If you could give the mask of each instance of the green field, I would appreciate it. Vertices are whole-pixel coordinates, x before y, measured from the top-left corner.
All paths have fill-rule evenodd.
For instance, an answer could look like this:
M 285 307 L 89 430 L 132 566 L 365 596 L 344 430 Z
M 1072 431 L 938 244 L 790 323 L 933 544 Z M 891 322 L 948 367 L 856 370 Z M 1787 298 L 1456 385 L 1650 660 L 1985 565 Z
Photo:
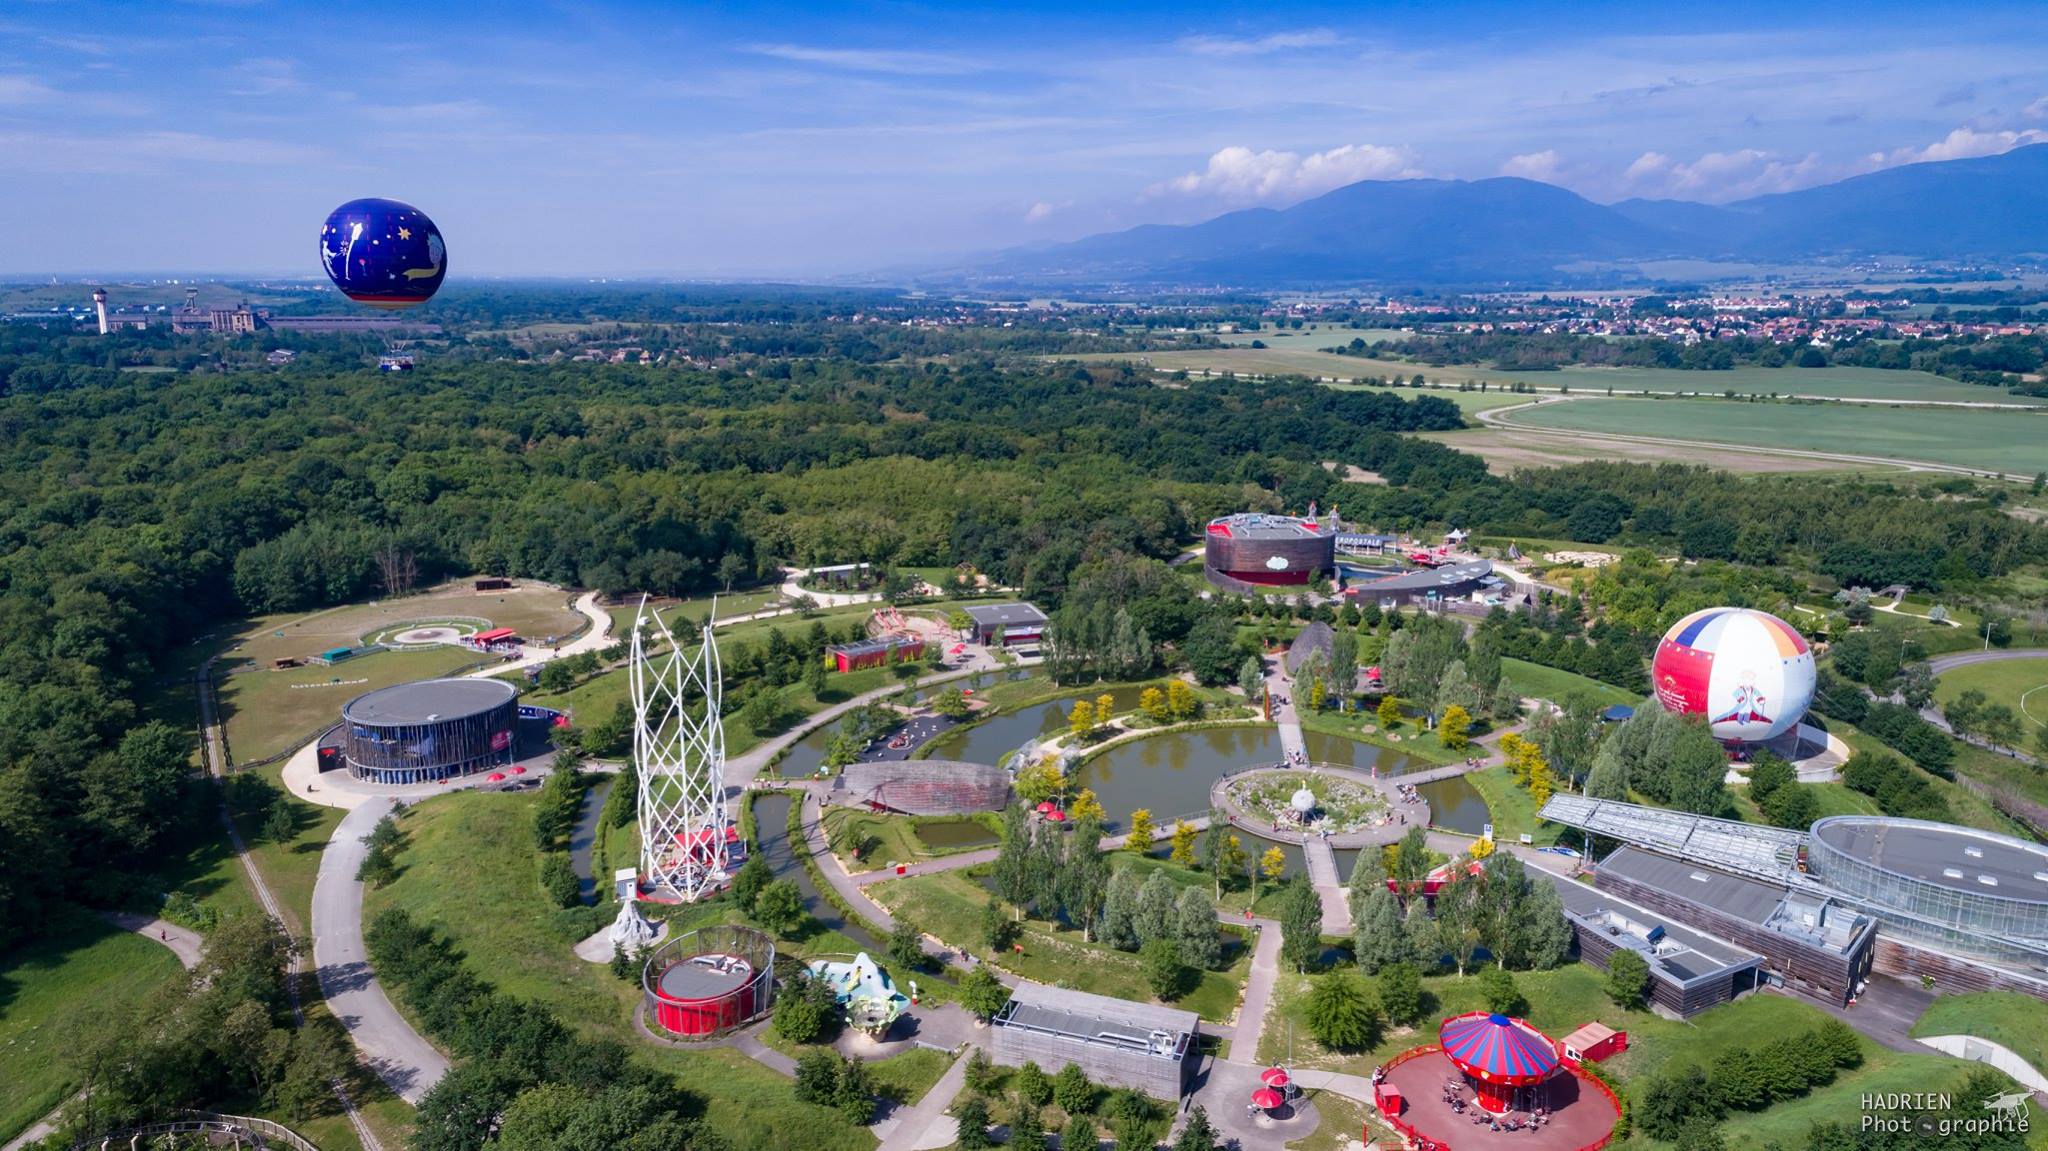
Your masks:
M 2010 706 L 2028 728 L 2031 743 L 2031 729 L 2048 728 L 2048 658 L 1992 662 L 1960 666 L 1943 674 L 1937 682 L 1936 699 L 1944 705 L 1965 691 L 1976 690 L 1984 693 L 1990 703 Z
M 1333 354 L 1318 349 L 1349 341 L 1333 329 L 1325 339 L 1248 333 L 1231 340 L 1247 344 L 1255 337 L 1270 345 L 1266 348 L 1234 347 L 1105 354 L 1085 358 L 1100 361 L 1137 360 L 1160 369 L 1264 375 L 1294 374 L 1345 381 L 1372 376 L 1409 378 L 1419 373 L 1431 384 L 1454 388 L 1461 382 L 1484 383 L 1498 389 L 1522 384 L 1541 392 L 1639 393 L 1782 396 L 1853 399 L 2048 405 L 2048 401 L 2011 394 L 2002 389 L 1967 384 L 1924 372 L 1845 367 L 1820 369 L 1743 367 L 1720 371 L 1570 366 L 1554 371 L 1510 371 L 1470 365 L 1443 366 Z
M 1990 1040 L 2008 1048 L 2037 1069 L 2048 1067 L 2048 1004 L 2027 995 L 2011 992 L 1984 992 L 1937 997 L 1910 1032 L 1915 1038 L 1959 1034 Z
M 1836 404 L 1755 404 L 1702 400 L 1592 399 L 1545 405 L 1505 416 L 1515 427 L 1663 437 L 1703 442 L 1842 453 L 1898 460 L 1921 460 L 1963 467 L 2034 475 L 2045 462 L 2041 444 L 2048 439 L 2048 414 Z
M 0 956 L 0 1142 L 9 1139 L 58 1106 L 79 1087 L 80 1077 L 72 1057 L 83 1034 L 98 1030 L 101 1020 L 145 1005 L 182 976 L 180 965 L 170 951 L 156 942 L 79 914 L 76 921 L 50 930 L 34 942 Z
M 606 967 L 580 961 L 570 950 L 574 941 L 557 928 L 558 915 L 541 892 L 532 836 L 533 793 L 480 793 L 454 793 L 417 807 L 402 823 L 408 842 L 399 855 L 400 877 L 387 887 L 366 893 L 366 919 L 391 906 L 401 906 L 448 935 L 462 952 L 470 969 L 505 993 L 532 999 L 552 1009 L 569 1025 L 590 1036 L 616 1039 L 648 1063 L 675 1075 L 707 1099 L 710 1119 L 743 1151 L 787 1147 L 787 1132 L 801 1130 L 813 1151 L 872 1151 L 873 1137 L 827 1109 L 793 1101 L 788 1080 L 729 1048 L 682 1049 L 653 1047 L 635 1033 L 630 1019 L 640 994 L 636 983 L 620 981 Z M 797 953 L 851 950 L 851 940 L 818 932 L 801 941 L 777 944 Z M 672 918 L 672 932 L 737 913 L 721 901 Z M 929 1071 L 922 1060 L 897 1072 L 888 1061 L 875 1067 L 878 1080 L 919 1080 Z
M 381 651 L 330 666 L 312 666 L 281 671 L 253 670 L 217 680 L 216 696 L 232 761 L 238 764 L 254 762 L 285 751 L 339 720 L 340 709 L 351 699 L 378 688 L 438 676 L 477 662 L 477 653 L 450 645 L 415 651 Z
M 1038 919 L 1025 919 L 1019 941 L 1024 951 L 1000 956 L 1000 965 L 1022 977 L 1143 1003 L 1153 1001 L 1137 955 L 1083 941 L 1080 931 L 1061 929 Z M 986 959 L 993 958 L 982 941 L 981 914 L 991 895 L 977 880 L 959 872 L 943 872 L 878 883 L 868 891 L 895 916 L 907 915 L 925 931 Z M 1240 947 L 1228 970 L 1202 972 L 1199 986 L 1174 1004 L 1212 1021 L 1225 1021 L 1234 1010 L 1249 967 L 1249 950 Z
M 1512 658 L 1503 658 L 1502 674 L 1522 695 L 1561 704 L 1573 695 L 1587 696 L 1602 707 L 1619 704 L 1633 707 L 1642 702 L 1643 696 L 1581 675 Z

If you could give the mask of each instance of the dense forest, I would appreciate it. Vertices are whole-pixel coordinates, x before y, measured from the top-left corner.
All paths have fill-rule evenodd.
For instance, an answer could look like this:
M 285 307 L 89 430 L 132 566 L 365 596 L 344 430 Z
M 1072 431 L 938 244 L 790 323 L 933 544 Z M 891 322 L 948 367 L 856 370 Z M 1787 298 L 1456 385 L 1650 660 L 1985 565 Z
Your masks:
M 1134 370 L 1014 361 L 873 364 L 838 358 L 766 359 L 742 368 L 434 361 L 407 376 L 303 363 L 283 371 L 130 373 L 78 361 L 75 337 L 7 329 L 0 362 L 0 859 L 0 946 L 22 936 L 60 891 L 101 899 L 148 890 L 191 747 L 184 731 L 141 723 L 142 704 L 195 638 L 238 615 L 304 609 L 386 593 L 378 555 L 403 554 L 420 581 L 480 571 L 615 591 L 694 592 L 786 562 L 971 563 L 1047 606 L 1103 620 L 1106 645 L 1122 610 L 1157 643 L 1195 635 L 1196 608 L 1162 590 L 1160 567 L 1221 512 L 1340 506 L 1346 520 L 1393 530 L 1453 524 L 1505 534 L 1633 543 L 1709 561 L 1802 571 L 1843 582 L 1965 588 L 2048 558 L 2048 532 L 2008 517 L 1985 499 L 1903 493 L 1887 485 L 1816 479 L 1741 479 L 1697 468 L 1594 464 L 1492 477 L 1478 459 L 1402 433 L 1460 427 L 1457 407 L 1438 397 L 1327 389 L 1301 381 L 1154 381 Z M 1634 636 L 1709 588 L 1638 606 Z M 1348 482 L 1343 464 L 1372 472 L 1379 482 Z

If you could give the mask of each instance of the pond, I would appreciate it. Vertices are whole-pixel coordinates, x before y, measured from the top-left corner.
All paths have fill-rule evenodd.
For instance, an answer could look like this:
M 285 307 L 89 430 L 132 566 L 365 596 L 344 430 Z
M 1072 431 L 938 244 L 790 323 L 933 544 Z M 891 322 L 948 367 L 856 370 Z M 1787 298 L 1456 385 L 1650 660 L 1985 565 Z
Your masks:
M 1077 699 L 1092 700 L 1103 691 L 1087 695 L 1065 698 L 1006 712 L 935 742 L 930 757 L 988 764 L 1001 764 L 1005 756 L 1030 742 L 1068 730 L 1070 713 Z M 1136 709 L 1140 695 L 1148 683 L 1109 688 L 1106 693 L 1113 697 L 1118 712 Z
M 978 820 L 963 819 L 928 819 L 916 823 L 913 828 L 915 837 L 928 848 L 941 851 L 995 846 L 1000 840 L 998 835 Z
M 776 768 L 776 773 L 785 778 L 806 778 L 814 775 L 822 768 L 832 740 L 838 729 L 838 722 L 834 721 L 818 728 L 791 745 Z M 960 680 L 938 685 L 937 691 L 960 686 L 977 691 L 997 682 L 1027 679 L 1031 673 L 1028 669 L 1010 669 L 1002 672 L 985 672 Z M 913 699 L 920 702 L 930 693 L 921 690 Z M 941 756 L 945 758 L 962 758 L 955 756 Z M 996 762 L 992 759 L 981 762 Z

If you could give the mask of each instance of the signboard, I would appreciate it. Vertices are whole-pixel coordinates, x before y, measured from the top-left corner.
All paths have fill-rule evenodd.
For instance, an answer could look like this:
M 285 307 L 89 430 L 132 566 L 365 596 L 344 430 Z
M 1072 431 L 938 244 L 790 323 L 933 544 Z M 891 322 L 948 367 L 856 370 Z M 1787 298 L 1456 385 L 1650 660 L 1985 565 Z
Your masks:
M 1483 829 L 1481 835 L 1481 840 L 1491 841 L 1494 836 L 1494 827 L 1490 822 L 1483 825 Z
M 503 751 L 510 747 L 513 741 L 513 733 L 509 730 L 494 733 L 491 740 L 491 747 L 493 751 Z

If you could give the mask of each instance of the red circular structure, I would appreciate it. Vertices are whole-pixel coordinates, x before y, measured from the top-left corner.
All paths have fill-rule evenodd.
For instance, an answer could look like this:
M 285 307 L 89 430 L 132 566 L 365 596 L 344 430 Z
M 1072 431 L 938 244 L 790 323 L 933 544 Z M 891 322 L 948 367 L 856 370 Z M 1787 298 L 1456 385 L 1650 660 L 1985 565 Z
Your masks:
M 1284 1102 L 1279 1092 L 1269 1087 L 1263 1087 L 1254 1091 L 1251 1096 L 1252 1104 L 1264 1110 L 1271 1110 L 1279 1108 Z
M 754 929 L 735 925 L 715 925 L 696 930 L 664 943 L 650 955 L 643 970 L 643 987 L 648 1015 L 667 1034 L 685 1038 L 711 1037 L 740 1026 L 767 1010 L 772 997 L 775 950 L 772 938 Z
M 1560 1058 L 1556 1043 L 1523 1021 L 1480 1012 L 1445 1019 L 1440 1033 L 1460 1042 L 1457 1055 L 1434 1044 L 1401 1053 L 1373 1073 L 1374 1104 L 1384 1120 L 1417 1147 L 1455 1148 L 1459 1151 L 1597 1151 L 1610 1141 L 1621 1107 L 1611 1090 L 1572 1061 Z M 1508 1110 L 1494 1109 L 1504 1101 Z
M 1440 1027 L 1439 1042 L 1445 1056 L 1472 1082 L 1479 1106 L 1496 1115 L 1512 1109 L 1514 1102 L 1514 1089 L 1540 1083 L 1554 1073 L 1561 1062 L 1555 1042 L 1526 1023 L 1500 1014 L 1475 1012 L 1446 1019 Z
M 1266 1086 L 1278 1089 L 1287 1087 L 1292 1080 L 1284 1069 L 1273 1067 L 1265 1070 L 1261 1076 L 1261 1080 Z
M 1254 588 L 1277 586 L 1305 586 L 1334 569 L 1335 524 L 1332 520 L 1259 513 L 1240 513 L 1211 520 L 1205 531 L 1204 567 L 1211 580 L 1223 586 L 1250 585 Z
M 1062 823 L 1067 820 L 1067 816 L 1065 812 L 1057 809 L 1047 813 L 1046 818 L 1051 822 L 1058 823 Z

